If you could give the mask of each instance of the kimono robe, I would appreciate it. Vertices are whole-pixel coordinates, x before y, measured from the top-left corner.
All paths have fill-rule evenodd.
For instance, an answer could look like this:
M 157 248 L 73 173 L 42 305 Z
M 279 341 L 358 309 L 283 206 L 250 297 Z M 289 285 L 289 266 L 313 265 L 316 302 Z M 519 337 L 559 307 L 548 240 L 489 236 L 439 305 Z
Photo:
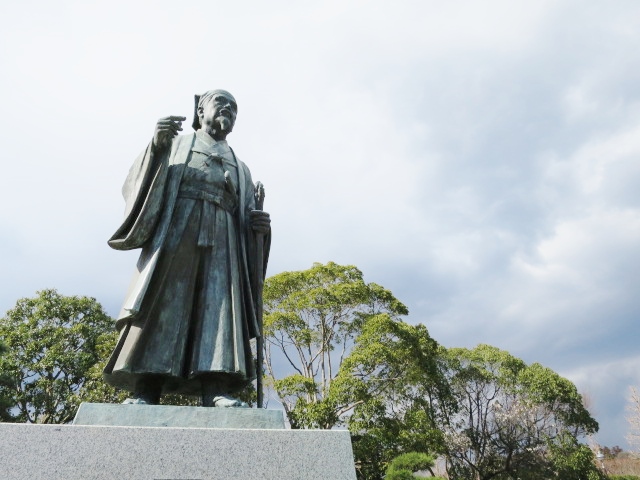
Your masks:
M 157 155 L 150 145 L 136 160 L 122 189 L 126 204 L 125 221 L 109 241 L 111 248 L 123 250 L 142 248 L 135 275 L 116 324 L 120 332 L 118 343 L 104 371 L 104 379 L 111 385 L 134 391 L 138 382 L 152 376 L 161 381 L 163 392 L 199 395 L 206 381 L 224 383 L 232 392 L 241 389 L 255 377 L 255 366 L 249 342 L 259 334 L 256 312 L 255 284 L 260 274 L 264 279 L 271 234 L 263 236 L 264 265 L 256 265 L 256 236 L 249 226 L 248 212 L 255 208 L 254 187 L 248 167 L 237 159 L 225 141 L 218 142 L 201 130 L 194 134 L 175 137 L 170 150 Z

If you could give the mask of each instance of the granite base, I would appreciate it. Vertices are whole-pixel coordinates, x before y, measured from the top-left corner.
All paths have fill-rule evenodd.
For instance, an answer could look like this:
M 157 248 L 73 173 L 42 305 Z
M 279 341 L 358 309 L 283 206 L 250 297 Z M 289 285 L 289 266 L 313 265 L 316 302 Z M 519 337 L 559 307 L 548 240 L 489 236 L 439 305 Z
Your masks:
M 0 423 L 0 478 L 11 480 L 35 479 L 68 480 L 82 479 L 109 480 L 113 479 L 152 480 L 273 479 L 284 480 L 356 480 L 350 436 L 347 431 L 232 428 L 196 428 L 144 426 L 53 425 Z

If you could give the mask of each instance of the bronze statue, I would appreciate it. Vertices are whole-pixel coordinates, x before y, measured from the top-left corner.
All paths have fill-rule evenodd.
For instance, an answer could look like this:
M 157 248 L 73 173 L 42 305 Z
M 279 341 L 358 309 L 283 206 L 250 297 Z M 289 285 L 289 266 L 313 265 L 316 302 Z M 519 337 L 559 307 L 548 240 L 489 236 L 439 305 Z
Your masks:
M 120 332 L 118 343 L 104 371 L 106 383 L 134 392 L 125 403 L 157 404 L 162 393 L 178 393 L 201 396 L 203 406 L 247 406 L 231 396 L 246 387 L 256 376 L 256 366 L 250 349 L 250 340 L 260 335 L 259 317 L 261 309 L 259 293 L 266 269 L 270 242 L 270 218 L 268 213 L 256 209 L 254 185 L 248 168 L 236 156 L 225 140 L 235 125 L 237 106 L 234 96 L 223 90 L 214 90 L 195 97 L 194 134 L 178 135 L 185 117 L 171 116 L 158 120 L 152 141 L 132 166 L 123 188 L 126 204 L 125 221 L 108 242 L 111 247 L 120 250 L 142 248 L 135 275 L 116 324 Z

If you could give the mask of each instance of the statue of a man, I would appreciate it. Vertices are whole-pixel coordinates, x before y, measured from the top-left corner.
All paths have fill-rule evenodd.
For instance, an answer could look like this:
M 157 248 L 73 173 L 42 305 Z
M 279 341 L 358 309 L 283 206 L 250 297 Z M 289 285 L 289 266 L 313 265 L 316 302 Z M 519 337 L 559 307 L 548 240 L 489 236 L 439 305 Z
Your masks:
M 142 248 L 136 272 L 116 325 L 120 332 L 119 341 L 104 371 L 104 379 L 111 385 L 132 391 L 134 396 L 124 403 L 158 403 L 161 393 L 176 393 L 201 396 L 204 406 L 247 406 L 231 396 L 246 387 L 257 375 L 249 340 L 259 335 L 257 286 L 264 278 L 270 242 L 270 218 L 268 213 L 256 209 L 253 184 L 249 170 L 236 156 L 225 140 L 235 125 L 237 106 L 234 96 L 223 90 L 214 90 L 195 97 L 194 134 L 177 136 L 185 117 L 171 116 L 158 120 L 152 141 L 132 166 L 123 188 L 126 204 L 125 221 L 108 242 L 111 247 L 120 250 Z

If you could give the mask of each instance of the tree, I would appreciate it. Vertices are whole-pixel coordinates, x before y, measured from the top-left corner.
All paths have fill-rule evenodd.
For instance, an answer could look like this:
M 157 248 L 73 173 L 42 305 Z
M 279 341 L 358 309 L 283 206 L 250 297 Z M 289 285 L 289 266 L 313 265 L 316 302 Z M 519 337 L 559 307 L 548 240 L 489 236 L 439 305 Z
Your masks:
M 474 349 L 454 348 L 447 352 L 448 378 L 458 407 L 442 416 L 442 428 L 445 435 L 448 469 L 451 476 L 460 479 L 479 480 L 521 478 L 526 479 L 559 477 L 564 479 L 601 478 L 595 467 L 591 450 L 576 441 L 583 435 L 595 433 L 599 426 L 585 408 L 574 385 L 551 370 L 536 363 L 529 365 L 506 352 L 487 345 L 480 345 Z
M 266 372 L 275 391 L 281 400 L 292 428 L 333 428 L 362 401 L 345 397 L 335 388 L 334 381 L 363 327 L 372 316 L 385 314 L 392 318 L 408 314 L 408 309 L 387 290 L 374 283 L 365 283 L 361 272 L 355 266 L 341 266 L 331 262 L 325 265 L 316 263 L 310 270 L 280 273 L 267 279 L 264 288 L 264 306 L 265 356 Z M 275 364 L 286 364 L 292 373 L 279 379 L 275 370 Z
M 0 321 L 0 339 L 7 347 L 6 353 L 0 357 L 0 373 L 11 381 L 0 385 L 0 397 L 11 399 L 11 409 L 15 422 L 48 423 L 63 423 L 72 420 L 81 399 L 80 390 L 89 378 L 96 378 L 105 358 L 105 353 L 114 343 L 113 320 L 108 317 L 99 303 L 93 298 L 73 296 L 68 297 L 58 294 L 54 289 L 37 292 L 37 297 L 20 299 L 13 308 Z
M 351 430 L 358 477 L 374 480 L 382 478 L 394 458 L 409 452 L 427 452 L 445 456 L 450 477 L 462 480 L 565 478 L 597 480 L 601 476 L 593 463 L 593 453 L 577 439 L 598 430 L 597 422 L 589 415 L 574 385 L 551 370 L 535 363 L 530 365 L 494 347 L 481 345 L 474 349 L 446 349 L 438 345 L 423 325 L 411 325 L 400 319 L 409 312 L 389 291 L 378 285 L 365 283 L 357 267 L 328 263 L 300 272 L 286 272 L 267 279 L 265 286 L 265 356 L 267 373 L 293 428 L 330 428 L 344 424 Z M 289 376 L 278 376 L 284 365 L 290 368 Z
M 546 479 L 548 475 L 553 475 L 564 480 L 603 480 L 607 477 L 599 470 L 594 461 L 594 455 L 592 450 L 586 445 L 578 442 L 577 437 L 565 432 L 552 440 L 547 442 L 547 447 L 540 462 L 543 468 L 533 469 L 533 471 L 543 471 Z M 535 474 L 530 474 L 521 478 L 524 480 L 535 480 L 541 478 Z
M 438 400 L 448 388 L 438 359 L 439 347 L 423 325 L 413 326 L 402 321 L 400 316 L 408 314 L 406 307 L 387 290 L 377 284 L 364 282 L 362 273 L 355 267 L 329 263 L 325 265 L 317 264 L 303 272 L 286 272 L 269 278 L 265 283 L 265 319 L 266 369 L 274 389 L 282 401 L 292 428 L 329 428 L 345 424 L 353 434 L 358 478 L 376 479 L 383 477 L 388 464 L 397 455 L 410 451 L 436 451 L 442 448 L 442 436 L 433 417 Z M 278 376 L 283 365 L 289 366 L 290 375 Z
M 623 454 L 623 449 L 617 445 L 613 447 L 603 446 L 601 450 L 603 455 L 605 459 L 610 460 L 617 458 L 622 452 Z
M 369 319 L 356 340 L 352 352 L 345 360 L 341 373 L 335 382 L 340 391 L 361 401 L 348 419 L 347 424 L 354 437 L 353 445 L 359 477 L 369 479 L 382 478 L 389 463 L 400 454 L 413 451 L 440 453 L 444 452 L 444 438 L 440 429 L 438 417 L 440 411 L 451 408 L 451 397 L 441 361 L 442 348 L 429 335 L 426 327 L 393 320 L 385 315 L 378 315 Z
M 634 387 L 630 387 L 630 395 L 629 402 L 627 406 L 627 420 L 629 423 L 629 432 L 627 436 L 627 439 L 630 445 L 636 449 L 636 453 L 640 452 L 640 392 Z

